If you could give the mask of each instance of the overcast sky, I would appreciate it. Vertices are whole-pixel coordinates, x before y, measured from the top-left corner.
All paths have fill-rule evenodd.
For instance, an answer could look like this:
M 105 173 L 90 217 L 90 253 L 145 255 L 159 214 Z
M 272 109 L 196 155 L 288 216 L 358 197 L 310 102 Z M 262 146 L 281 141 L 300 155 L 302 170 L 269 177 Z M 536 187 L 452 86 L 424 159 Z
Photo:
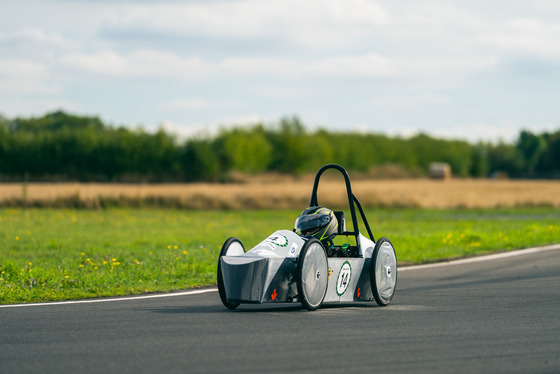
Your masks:
M 307 127 L 407 135 L 423 132 L 442 137 L 511 141 L 522 128 L 537 132 L 560 129 L 560 0 L 504 1 L 499 0 L 443 1 L 290 0 L 178 1 L 0 0 L 0 113 L 7 117 L 40 115 L 58 109 L 82 115 L 98 115 L 109 124 L 156 129 L 159 125 L 182 135 L 216 130 L 219 126 L 260 122 L 272 123 L 285 116 L 298 116 Z

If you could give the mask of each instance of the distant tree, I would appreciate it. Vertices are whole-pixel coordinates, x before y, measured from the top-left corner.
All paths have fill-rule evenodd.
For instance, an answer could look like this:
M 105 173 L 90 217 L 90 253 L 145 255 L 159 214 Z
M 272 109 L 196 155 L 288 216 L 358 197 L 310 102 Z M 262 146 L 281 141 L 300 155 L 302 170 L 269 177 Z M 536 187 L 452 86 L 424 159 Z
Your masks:
M 381 161 L 385 155 L 382 154 L 378 145 L 383 142 L 375 135 L 371 134 L 345 133 L 333 133 L 331 137 L 332 148 L 334 155 L 334 162 L 344 165 L 347 169 L 351 170 L 368 171 L 374 165 Z
M 481 142 L 480 142 L 472 147 L 471 165 L 469 174 L 474 177 L 487 177 L 489 172 L 489 162 L 487 152 L 487 145 Z
M 305 170 L 305 164 L 303 161 L 306 146 L 303 140 L 305 137 L 306 131 L 303 125 L 297 117 L 291 118 L 283 118 L 280 122 L 279 129 L 267 129 L 266 134 L 269 143 L 275 151 L 271 154 L 270 168 L 268 169 L 285 173 L 299 174 Z
M 489 146 L 488 151 L 488 160 L 490 173 L 498 171 L 506 172 L 510 176 L 514 177 L 520 174 L 524 170 L 523 168 L 524 164 L 522 156 L 516 147 L 512 144 L 508 144 L 501 142 L 496 145 Z
M 334 156 L 335 152 L 334 149 L 335 145 L 332 143 L 328 133 L 324 130 L 319 130 L 317 132 L 303 136 L 301 140 L 304 144 L 303 150 L 302 165 L 302 170 L 317 170 L 325 164 L 335 162 Z
M 181 152 L 181 164 L 185 181 L 210 181 L 212 182 L 219 181 L 228 169 L 228 162 L 221 162 L 221 155 L 217 150 L 215 143 L 209 139 L 200 138 L 187 141 Z
M 233 169 L 240 171 L 252 173 L 259 173 L 267 170 L 271 161 L 272 147 L 269 142 L 264 129 L 262 125 L 258 125 L 250 128 L 239 128 L 228 131 L 223 131 L 221 135 L 224 147 L 224 151 L 228 153 L 231 159 L 231 165 Z
M 550 134 L 544 134 L 543 137 L 546 143 L 545 149 L 540 153 L 539 158 L 536 165 L 536 170 L 542 175 L 552 177 L 560 177 L 560 131 Z
M 180 178 L 182 169 L 179 157 L 180 151 L 175 136 L 166 133 L 163 129 L 159 129 L 155 134 L 152 134 L 141 131 L 135 133 L 131 140 L 133 144 L 131 152 L 132 156 L 136 162 L 133 169 L 139 176 L 151 176 L 156 180 L 175 180 Z
M 546 148 L 547 144 L 543 136 L 541 135 L 536 135 L 526 130 L 522 130 L 515 144 L 516 147 L 519 151 L 523 158 L 525 168 L 530 175 L 534 172 L 540 157 Z
M 370 133 L 316 131 L 309 133 L 298 117 L 284 117 L 275 125 L 266 127 L 261 124 L 224 130 L 214 137 L 192 138 L 180 144 L 174 136 L 161 129 L 152 133 L 139 128 L 135 129 L 106 125 L 96 116 L 81 116 L 56 111 L 39 117 L 10 119 L 0 115 L 0 173 L 3 179 L 22 180 L 28 177 L 32 180 L 131 181 L 226 181 L 229 170 L 237 170 L 252 173 L 271 171 L 294 174 L 313 172 L 326 163 L 339 163 L 349 170 L 367 172 L 377 165 L 391 164 L 413 172 L 427 172 L 430 163 L 435 161 L 448 162 L 452 167 L 453 175 L 483 177 L 494 171 L 503 171 L 514 177 L 540 176 L 560 177 L 560 132 L 535 134 L 523 129 L 514 144 L 501 142 L 497 144 L 485 143 L 471 144 L 464 141 L 435 138 L 427 134 L 419 134 L 409 138 Z
M 17 118 L 11 122 L 12 131 L 21 131 L 34 132 L 55 131 L 64 128 L 78 129 L 91 128 L 102 130 L 105 126 L 98 117 L 79 116 L 68 114 L 62 111 L 55 111 L 40 117 L 25 119 L 21 118 Z

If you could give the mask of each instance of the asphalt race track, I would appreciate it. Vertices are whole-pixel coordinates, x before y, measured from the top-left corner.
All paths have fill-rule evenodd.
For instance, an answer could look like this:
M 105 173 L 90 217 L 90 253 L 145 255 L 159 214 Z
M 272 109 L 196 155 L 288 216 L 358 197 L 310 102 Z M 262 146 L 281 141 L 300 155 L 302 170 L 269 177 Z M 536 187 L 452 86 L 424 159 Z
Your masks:
M 400 271 L 396 294 L 391 305 L 383 308 L 372 304 L 327 305 L 315 312 L 307 312 L 297 304 L 241 306 L 233 312 L 223 308 L 215 289 L 203 293 L 168 297 L 74 304 L 0 307 L 0 373 L 288 373 L 403 373 L 560 373 L 560 245 L 557 249 L 519 254 L 515 256 L 441 266 L 422 267 Z

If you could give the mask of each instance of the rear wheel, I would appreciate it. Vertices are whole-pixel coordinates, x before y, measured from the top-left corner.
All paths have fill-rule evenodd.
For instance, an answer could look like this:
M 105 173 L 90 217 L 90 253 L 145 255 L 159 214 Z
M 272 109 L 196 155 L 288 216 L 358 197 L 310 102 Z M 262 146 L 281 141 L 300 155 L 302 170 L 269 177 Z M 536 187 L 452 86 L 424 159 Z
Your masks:
M 227 297 L 221 269 L 221 258 L 225 256 L 234 256 L 241 255 L 246 252 L 239 238 L 231 237 L 226 240 L 221 249 L 218 261 L 217 274 L 217 280 L 219 295 L 222 302 L 227 308 L 232 310 L 238 307 L 240 303 L 235 303 L 227 301 Z
M 370 277 L 372 290 L 377 304 L 381 306 L 386 306 L 391 302 L 396 288 L 397 278 L 397 261 L 395 251 L 391 242 L 386 238 L 381 238 L 376 242 L 370 265 Z
M 326 254 L 323 246 L 317 239 L 311 239 L 306 242 L 301 251 L 299 256 L 297 268 L 297 285 L 299 300 L 306 309 L 312 311 L 320 307 L 326 294 L 328 282 L 328 263 Z

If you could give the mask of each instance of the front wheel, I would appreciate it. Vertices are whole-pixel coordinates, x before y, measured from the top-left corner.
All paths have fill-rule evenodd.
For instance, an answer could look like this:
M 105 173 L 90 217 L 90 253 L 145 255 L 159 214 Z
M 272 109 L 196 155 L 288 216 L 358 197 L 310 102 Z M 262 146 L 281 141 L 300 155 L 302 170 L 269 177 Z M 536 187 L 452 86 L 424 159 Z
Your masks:
M 239 239 L 234 237 L 229 237 L 225 242 L 222 247 L 219 255 L 217 271 L 217 280 L 219 295 L 222 302 L 228 309 L 232 310 L 238 307 L 239 303 L 228 302 L 227 298 L 221 268 L 221 258 L 225 256 L 233 256 L 242 255 L 245 251 L 244 247 Z
M 300 303 L 308 310 L 313 311 L 320 307 L 326 294 L 328 282 L 328 263 L 326 254 L 323 245 L 316 239 L 310 239 L 304 245 L 300 253 L 297 266 L 297 286 Z
M 391 242 L 386 238 L 381 238 L 376 243 L 371 260 L 370 271 L 370 280 L 375 300 L 379 306 L 386 306 L 391 302 L 396 288 L 397 278 L 397 260 L 394 248 Z

